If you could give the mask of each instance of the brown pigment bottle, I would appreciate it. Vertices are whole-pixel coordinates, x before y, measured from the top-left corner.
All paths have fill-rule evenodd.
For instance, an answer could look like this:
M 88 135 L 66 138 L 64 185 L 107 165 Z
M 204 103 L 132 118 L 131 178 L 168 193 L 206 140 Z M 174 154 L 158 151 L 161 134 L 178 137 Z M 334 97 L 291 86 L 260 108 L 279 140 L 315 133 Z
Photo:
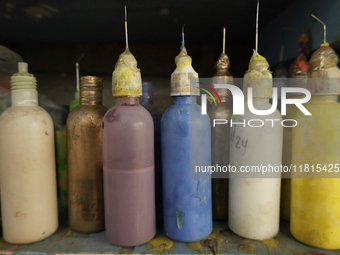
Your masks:
M 87 233 L 96 232 L 104 230 L 104 210 L 103 187 L 102 139 L 101 134 L 101 125 L 103 117 L 107 109 L 102 104 L 102 78 L 91 76 L 86 76 L 81 78 L 80 91 L 80 105 L 73 109 L 67 119 L 67 150 L 68 156 L 67 160 L 68 164 L 68 198 L 69 222 L 71 229 L 78 232 Z

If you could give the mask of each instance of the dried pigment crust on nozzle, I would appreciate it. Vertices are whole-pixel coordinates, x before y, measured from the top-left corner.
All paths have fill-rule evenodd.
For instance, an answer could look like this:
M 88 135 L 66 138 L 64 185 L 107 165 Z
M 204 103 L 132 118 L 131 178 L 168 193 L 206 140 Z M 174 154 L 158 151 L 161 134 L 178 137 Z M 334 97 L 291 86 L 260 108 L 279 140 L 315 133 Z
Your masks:
M 186 49 L 184 45 L 182 45 L 179 55 L 175 57 L 175 61 L 176 67 L 175 71 L 171 74 L 171 96 L 190 95 L 200 95 L 198 80 L 198 75 L 191 65 L 192 61 L 191 57 L 187 53 Z
M 22 69 L 22 64 L 25 62 L 19 62 L 18 64 L 19 72 L 12 75 L 11 78 L 11 90 L 28 89 L 33 89 L 35 90 L 37 86 L 37 81 L 33 74 L 28 73 L 27 70 L 27 64 L 25 63 L 26 65 L 24 69 L 26 70 L 20 70 L 21 67 Z
M 115 69 L 112 76 L 112 95 L 115 97 L 138 97 L 142 95 L 142 85 L 140 69 L 137 68 L 137 62 L 135 58 L 127 47 L 126 50 L 120 55 L 118 60 L 115 66 Z
M 332 78 L 327 76 L 328 75 L 329 75 L 330 68 L 336 68 L 338 71 L 337 64 L 339 61 L 339 59 L 337 55 L 333 49 L 326 44 L 322 44 L 321 47 L 314 52 L 309 62 L 310 66 L 309 73 L 310 71 L 310 77 L 315 78 L 313 77 L 322 78 Z M 335 75 L 337 75 L 337 72 L 335 72 Z M 333 73 L 330 74 L 334 75 Z
M 309 63 L 309 73 L 308 88 L 312 95 L 340 95 L 340 71 L 337 65 L 339 59 L 337 55 L 333 49 L 326 44 L 322 44 L 320 48 L 315 51 L 312 56 Z
M 266 59 L 259 54 L 254 51 L 253 55 L 250 60 L 248 68 L 244 77 L 243 88 L 243 92 L 246 97 L 248 92 L 248 87 L 252 87 L 253 98 L 272 98 L 272 75 L 269 69 L 269 65 Z
M 232 75 L 231 75 L 229 71 L 230 65 L 230 61 L 227 54 L 225 53 L 221 53 L 215 65 L 216 71 L 215 75 L 213 77 L 213 84 L 234 84 Z M 230 95 L 231 97 L 231 92 L 227 89 L 216 88 L 216 90 L 220 96 L 226 96 Z
M 228 55 L 225 53 L 221 53 L 221 54 L 218 59 L 215 65 L 216 71 L 214 77 L 219 76 L 231 76 L 230 72 L 229 71 L 230 65 L 230 61 Z

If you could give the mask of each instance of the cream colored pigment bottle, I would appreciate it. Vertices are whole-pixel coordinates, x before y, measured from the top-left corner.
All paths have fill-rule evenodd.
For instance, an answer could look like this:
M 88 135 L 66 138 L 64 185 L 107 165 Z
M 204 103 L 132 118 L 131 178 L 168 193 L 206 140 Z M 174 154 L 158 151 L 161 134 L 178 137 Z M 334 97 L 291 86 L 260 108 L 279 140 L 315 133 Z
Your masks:
M 0 146 L 1 202 L 3 233 L 4 240 L 10 243 L 21 244 L 36 242 L 46 238 L 56 231 L 58 227 L 57 193 L 56 182 L 55 154 L 53 121 L 50 116 L 45 110 L 38 106 L 38 97 L 36 87 L 36 78 L 27 72 L 27 64 L 21 62 L 19 65 L 19 72 L 11 77 L 11 84 L 12 90 L 11 94 L 12 106 L 0 115 Z
M 278 233 L 279 228 L 280 191 L 281 175 L 280 171 L 273 174 L 268 174 L 256 173 L 256 178 L 245 176 L 245 178 L 238 178 L 236 173 L 230 173 L 229 186 L 229 214 L 228 221 L 230 229 L 235 233 L 240 236 L 248 239 L 261 240 L 272 238 Z M 230 136 L 230 165 L 235 167 L 239 170 L 244 166 L 254 167 L 267 166 L 277 167 L 281 165 L 282 153 L 282 143 L 283 129 L 280 123 L 282 120 L 281 116 L 277 109 L 272 113 L 268 115 L 256 115 L 249 110 L 245 101 L 245 115 L 233 115 L 232 122 L 237 123 L 244 123 L 246 125 L 236 124 L 231 127 Z M 252 96 L 254 109 L 263 110 L 271 109 L 272 105 L 268 102 L 272 95 L 272 76 L 269 70 L 269 65 L 265 58 L 254 51 L 254 53 L 250 61 L 248 70 L 244 77 L 243 90 L 246 98 Z M 273 119 L 277 120 L 275 125 L 270 122 L 265 121 L 265 119 Z M 253 95 L 248 95 L 247 88 L 252 87 Z M 251 123 L 252 126 L 248 125 L 252 119 L 258 119 L 257 123 Z M 262 121 L 264 123 L 260 128 L 258 123 Z

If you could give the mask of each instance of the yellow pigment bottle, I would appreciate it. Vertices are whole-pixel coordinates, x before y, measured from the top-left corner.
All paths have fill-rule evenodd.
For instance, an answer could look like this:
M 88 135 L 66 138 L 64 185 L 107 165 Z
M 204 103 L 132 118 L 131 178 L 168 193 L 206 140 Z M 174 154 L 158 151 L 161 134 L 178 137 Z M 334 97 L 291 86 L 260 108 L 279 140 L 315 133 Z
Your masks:
M 340 71 L 337 66 L 338 58 L 333 49 L 326 43 L 314 52 L 309 63 L 309 71 L 308 88 L 312 94 L 312 98 L 308 103 L 304 105 L 312 115 L 306 117 L 302 112 L 298 112 L 295 116 L 296 121 L 300 124 L 293 128 L 292 153 L 292 164 L 296 166 L 296 173 L 292 172 L 291 191 L 291 220 L 290 229 L 293 236 L 298 240 L 304 243 L 315 247 L 327 249 L 340 249 L 340 178 L 329 178 L 339 176 L 340 150 L 340 134 L 339 130 L 340 124 L 340 105 L 337 101 L 337 97 L 340 93 Z
M 296 59 L 290 67 L 289 74 L 289 81 L 287 85 L 291 87 L 296 87 L 307 88 L 308 71 L 309 67 L 308 61 L 306 55 L 310 52 L 307 45 L 308 41 L 308 31 L 304 29 L 300 32 L 298 40 L 299 48 L 300 53 Z M 289 221 L 290 219 L 291 188 L 291 184 L 290 173 L 282 173 L 281 191 L 281 195 L 280 214 L 281 219 Z M 293 127 L 286 126 L 285 128 L 284 126 L 283 139 L 282 166 L 291 167 L 292 149 L 292 133 Z M 286 109 L 286 114 L 282 119 L 294 119 L 297 112 L 300 111 L 295 104 L 287 104 Z M 294 99 L 298 98 L 305 97 L 304 95 L 300 95 L 297 93 L 292 93 L 287 95 L 290 99 Z

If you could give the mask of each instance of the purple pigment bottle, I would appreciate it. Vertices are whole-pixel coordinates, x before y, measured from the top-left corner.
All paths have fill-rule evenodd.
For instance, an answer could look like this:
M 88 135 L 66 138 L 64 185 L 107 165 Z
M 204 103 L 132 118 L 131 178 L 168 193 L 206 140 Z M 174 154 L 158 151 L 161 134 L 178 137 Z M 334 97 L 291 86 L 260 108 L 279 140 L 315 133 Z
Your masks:
M 106 237 L 112 244 L 122 246 L 135 246 L 140 245 L 152 239 L 156 232 L 155 201 L 154 143 L 154 126 L 152 118 L 150 114 L 144 107 L 139 104 L 139 98 L 142 94 L 142 88 L 141 75 L 140 71 L 137 67 L 137 62 L 127 46 L 125 51 L 121 54 L 113 72 L 112 89 L 116 104 L 108 110 L 103 119 L 102 128 L 104 192 L 105 220 Z

